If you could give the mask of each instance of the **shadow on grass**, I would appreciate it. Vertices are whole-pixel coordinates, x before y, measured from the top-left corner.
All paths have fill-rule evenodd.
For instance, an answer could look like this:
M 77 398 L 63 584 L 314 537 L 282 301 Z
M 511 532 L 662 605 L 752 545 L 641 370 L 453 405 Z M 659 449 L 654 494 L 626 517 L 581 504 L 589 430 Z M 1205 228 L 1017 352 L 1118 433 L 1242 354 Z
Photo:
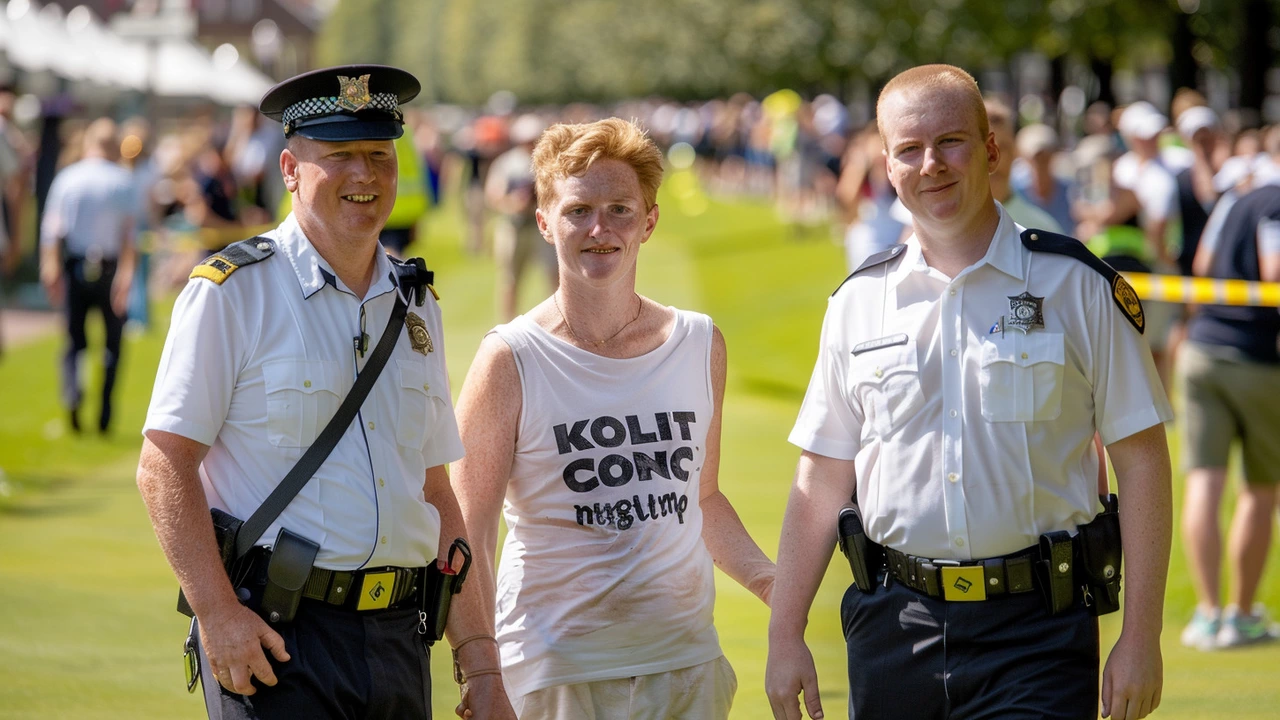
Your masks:
M 797 403 L 803 400 L 807 387 L 768 378 L 746 376 L 739 381 L 738 386 L 748 394 Z
M 76 478 L 64 476 L 18 475 L 8 475 L 4 480 L 4 492 L 0 497 L 0 516 L 35 518 L 83 514 L 94 510 L 101 504 L 91 498 L 80 497 L 70 498 L 62 494 L 78 485 Z

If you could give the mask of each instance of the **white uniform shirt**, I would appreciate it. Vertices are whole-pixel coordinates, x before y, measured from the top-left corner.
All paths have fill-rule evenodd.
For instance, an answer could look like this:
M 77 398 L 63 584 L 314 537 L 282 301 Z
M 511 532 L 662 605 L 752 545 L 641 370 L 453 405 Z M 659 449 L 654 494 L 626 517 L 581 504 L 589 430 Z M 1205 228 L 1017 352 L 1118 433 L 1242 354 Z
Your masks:
M 950 279 L 927 265 L 914 235 L 898 258 L 852 276 L 829 300 L 816 367 L 790 441 L 808 451 L 828 457 L 855 461 L 857 494 L 871 539 L 909 554 L 945 559 L 987 558 L 1012 553 L 1036 544 L 1042 532 L 1074 529 L 1100 511 L 1096 486 L 1098 460 L 1092 441 L 1096 428 L 1106 445 L 1172 418 L 1146 343 L 1113 302 L 1107 279 L 1084 263 L 1068 256 L 1025 250 L 1019 238 L 1020 229 L 1000 207 L 1000 222 L 985 258 Z M 1011 325 L 1011 298 L 1025 292 L 1043 298 L 1043 328 L 1022 332 Z
M 136 193 L 130 172 L 118 164 L 100 158 L 88 158 L 68 166 L 57 175 L 51 185 L 40 230 L 41 247 L 47 247 L 65 239 L 65 254 L 74 257 L 94 256 L 112 260 L 118 257 L 127 233 L 132 232 L 136 213 Z
M 304 235 L 292 215 L 265 236 L 275 241 L 275 253 L 264 261 L 238 269 L 220 285 L 205 279 L 191 279 L 176 303 L 143 432 L 162 429 L 211 446 L 199 470 L 209 504 L 247 520 L 313 442 L 339 407 L 384 330 L 397 294 L 389 259 L 379 250 L 373 283 L 362 302 L 342 283 Z M 458 459 L 463 455 L 453 411 L 446 369 L 439 306 L 428 296 L 423 307 L 410 304 L 409 310 L 423 319 L 434 346 L 431 353 L 416 352 L 405 332 L 354 421 L 328 459 L 258 542 L 272 545 L 282 525 L 322 545 L 316 566 L 341 570 L 389 565 L 423 566 L 437 558 L 439 514 L 422 495 L 426 469 Z M 355 351 L 353 340 L 363 329 L 370 337 L 364 358 Z

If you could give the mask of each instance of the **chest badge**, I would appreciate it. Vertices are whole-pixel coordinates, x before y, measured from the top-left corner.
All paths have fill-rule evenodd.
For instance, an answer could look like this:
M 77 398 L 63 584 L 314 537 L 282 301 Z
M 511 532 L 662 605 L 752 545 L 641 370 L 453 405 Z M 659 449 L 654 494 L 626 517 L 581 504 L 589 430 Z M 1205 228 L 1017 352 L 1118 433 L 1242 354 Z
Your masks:
M 1007 326 L 1016 328 L 1026 333 L 1033 329 L 1045 329 L 1044 320 L 1042 310 L 1044 298 L 1033 296 L 1025 291 L 1017 296 L 1008 296 L 1010 303 L 1010 315 L 1007 321 Z
M 423 319 L 411 312 L 406 317 L 406 324 L 412 349 L 416 352 L 425 355 L 434 351 L 433 343 Z

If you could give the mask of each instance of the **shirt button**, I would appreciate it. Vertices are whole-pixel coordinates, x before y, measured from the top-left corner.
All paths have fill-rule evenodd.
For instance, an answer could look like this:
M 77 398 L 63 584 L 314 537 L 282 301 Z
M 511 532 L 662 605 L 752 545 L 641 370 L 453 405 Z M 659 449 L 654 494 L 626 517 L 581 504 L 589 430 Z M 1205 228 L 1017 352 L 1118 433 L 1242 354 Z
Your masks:
M 958 355 L 958 351 L 954 349 L 953 349 L 951 350 L 950 351 L 950 356 L 955 357 Z
M 313 385 L 312 384 L 310 380 L 304 380 L 303 384 L 304 388 L 309 388 Z
M 958 416 L 958 412 L 954 409 L 950 411 L 950 417 L 954 418 Z
M 382 536 L 380 542 L 385 545 L 387 543 L 387 539 L 386 536 Z M 957 542 L 962 544 L 961 541 L 957 540 Z
M 375 429 L 375 424 L 372 420 L 368 422 L 368 427 L 371 431 Z
M 958 481 L 959 477 L 957 473 L 952 472 L 948 474 L 947 478 L 950 482 L 954 483 Z
M 874 375 L 878 378 L 882 377 L 883 376 L 883 372 L 881 368 L 877 367 L 874 372 Z
M 1024 359 L 1028 359 L 1028 354 L 1024 352 L 1022 353 L 1021 354 L 1021 358 Z
M 955 296 L 957 293 L 958 292 L 954 289 L 952 289 L 949 291 L 949 295 L 951 296 Z
M 953 541 L 957 547 L 963 547 L 965 543 L 963 538 L 958 537 Z M 385 537 L 384 540 L 385 543 Z
M 422 386 L 424 391 L 429 392 L 430 390 L 430 386 L 429 384 L 425 384 Z
M 385 487 L 385 483 L 384 479 L 380 477 L 379 479 L 378 477 L 378 482 L 380 487 Z

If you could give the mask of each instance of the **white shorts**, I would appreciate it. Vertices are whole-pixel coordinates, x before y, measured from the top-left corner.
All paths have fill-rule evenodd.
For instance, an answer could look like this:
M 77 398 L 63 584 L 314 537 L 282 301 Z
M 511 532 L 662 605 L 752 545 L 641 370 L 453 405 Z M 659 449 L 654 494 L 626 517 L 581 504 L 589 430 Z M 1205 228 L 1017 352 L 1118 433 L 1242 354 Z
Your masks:
M 691 667 L 663 673 L 548 687 L 522 696 L 512 697 L 512 705 L 519 720 L 727 720 L 737 686 L 736 674 L 725 657 L 721 656 L 715 660 Z

